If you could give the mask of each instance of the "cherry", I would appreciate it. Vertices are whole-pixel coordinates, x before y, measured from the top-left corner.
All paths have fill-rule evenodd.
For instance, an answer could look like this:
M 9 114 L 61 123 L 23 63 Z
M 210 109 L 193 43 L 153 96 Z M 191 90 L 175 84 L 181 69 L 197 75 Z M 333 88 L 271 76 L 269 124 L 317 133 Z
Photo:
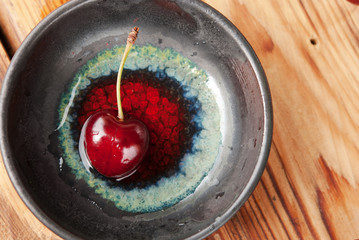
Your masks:
M 89 164 L 86 160 L 90 160 L 91 165 L 100 173 L 105 176 L 111 178 L 115 178 L 118 180 L 131 175 L 134 173 L 144 157 L 147 151 L 149 143 L 149 134 L 146 126 L 140 121 L 136 119 L 131 119 L 124 121 L 120 121 L 116 116 L 116 111 L 110 110 L 104 110 L 91 115 L 86 121 L 82 129 L 80 139 L 80 144 L 84 147 L 80 149 L 81 158 L 85 165 Z
M 354 4 L 359 5 L 359 0 L 346 0 L 349 2 Z
M 147 151 L 149 143 L 149 132 L 145 124 L 138 120 L 134 119 L 125 120 L 121 104 L 120 89 L 122 73 L 125 61 L 131 48 L 137 37 L 138 32 L 138 28 L 136 27 L 131 31 L 127 40 L 127 43 L 118 72 L 116 89 L 118 109 L 118 114 L 116 117 L 116 111 L 110 110 L 102 110 L 90 116 L 86 121 L 82 128 L 79 143 L 79 150 L 82 161 L 87 169 L 91 167 L 95 168 L 99 173 L 109 178 L 120 180 L 133 174 L 142 161 Z

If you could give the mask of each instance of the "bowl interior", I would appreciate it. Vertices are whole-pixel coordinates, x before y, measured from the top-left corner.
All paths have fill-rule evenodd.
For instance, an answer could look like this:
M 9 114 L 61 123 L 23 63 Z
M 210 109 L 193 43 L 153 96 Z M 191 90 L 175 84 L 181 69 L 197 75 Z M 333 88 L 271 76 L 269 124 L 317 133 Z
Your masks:
M 64 237 L 94 239 L 130 238 L 135 239 L 174 239 L 203 237 L 221 226 L 241 206 L 251 193 L 259 179 L 267 159 L 271 134 L 271 121 L 270 98 L 264 74 L 252 50 L 241 34 L 224 18 L 205 4 L 195 1 L 182 1 L 174 2 L 165 0 L 147 1 L 75 1 L 66 4 L 47 17 L 30 35 L 19 49 L 12 62 L 4 82 L 1 101 L 2 125 L 1 136 L 3 157 L 10 176 L 18 192 L 36 216 L 57 233 Z M 129 213 L 118 209 L 112 204 L 98 196 L 81 181 L 77 179 L 69 172 L 67 176 L 60 176 L 59 164 L 60 148 L 55 144 L 57 136 L 53 133 L 59 123 L 57 110 L 62 93 L 66 91 L 74 76 L 83 65 L 100 51 L 121 44 L 134 24 L 140 27 L 140 36 L 135 44 L 142 45 L 149 44 L 162 48 L 172 48 L 194 62 L 208 74 L 215 83 L 215 95 L 220 104 L 222 141 L 215 165 L 193 194 L 171 207 L 152 213 Z M 95 201 L 89 201 L 85 196 L 91 195 Z

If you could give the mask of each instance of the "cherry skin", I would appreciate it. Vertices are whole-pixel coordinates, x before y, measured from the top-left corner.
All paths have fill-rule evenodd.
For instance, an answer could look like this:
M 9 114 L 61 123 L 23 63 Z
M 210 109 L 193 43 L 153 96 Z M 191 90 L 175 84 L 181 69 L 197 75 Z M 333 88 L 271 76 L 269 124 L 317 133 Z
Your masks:
M 96 113 L 88 118 L 82 128 L 80 136 L 79 147 L 80 155 L 86 169 L 89 170 L 92 166 L 101 174 L 109 178 L 113 178 L 117 180 L 127 177 L 134 173 L 146 154 L 149 143 L 149 133 L 146 126 L 142 122 L 133 119 L 125 120 L 121 104 L 120 88 L 121 84 L 121 77 L 125 62 L 130 50 L 137 38 L 138 31 L 138 27 L 134 27 L 129 34 L 124 52 L 122 57 L 117 76 L 116 93 L 118 108 L 118 116 L 113 110 L 106 110 Z
M 354 4 L 359 5 L 359 0 L 346 0 L 349 2 Z
M 130 119 L 121 121 L 116 116 L 116 111 L 112 110 L 106 110 L 95 113 L 88 118 L 82 128 L 79 143 L 79 147 L 81 158 L 86 168 L 88 169 L 92 166 L 94 168 L 101 174 L 109 178 L 120 180 L 133 174 L 141 163 L 147 151 L 149 143 L 149 133 L 147 127 L 141 121 L 134 119 Z

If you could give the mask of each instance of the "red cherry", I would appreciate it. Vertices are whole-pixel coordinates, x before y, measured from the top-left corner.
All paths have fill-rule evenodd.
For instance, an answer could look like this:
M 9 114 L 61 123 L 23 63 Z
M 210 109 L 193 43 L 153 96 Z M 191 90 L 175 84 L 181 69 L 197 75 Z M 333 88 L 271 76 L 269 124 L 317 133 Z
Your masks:
M 121 78 L 124 65 L 130 50 L 137 37 L 138 32 L 138 28 L 134 26 L 128 37 L 126 47 L 123 54 L 117 77 L 116 91 L 118 110 L 118 116 L 113 110 L 104 110 L 96 113 L 88 118 L 82 128 L 79 143 L 79 149 L 80 155 L 85 167 L 89 170 L 90 165 L 103 175 L 110 178 L 114 178 L 118 180 L 129 176 L 134 173 L 146 154 L 149 143 L 149 133 L 146 126 L 141 122 L 135 119 L 125 120 L 122 108 L 121 99 Z M 107 101 L 104 89 L 96 89 L 97 99 L 92 99 L 91 102 L 97 101 L 91 106 L 96 110 Z
M 359 0 L 347 0 L 348 2 L 359 5 Z
M 149 133 L 146 126 L 141 121 L 134 119 L 130 119 L 121 121 L 116 116 L 116 111 L 110 110 L 105 110 L 96 113 L 87 119 L 81 131 L 80 141 L 79 144 L 80 154 L 86 168 L 93 167 L 101 174 L 107 177 L 119 180 L 129 176 L 134 173 L 143 159 L 147 151 L 149 143 Z

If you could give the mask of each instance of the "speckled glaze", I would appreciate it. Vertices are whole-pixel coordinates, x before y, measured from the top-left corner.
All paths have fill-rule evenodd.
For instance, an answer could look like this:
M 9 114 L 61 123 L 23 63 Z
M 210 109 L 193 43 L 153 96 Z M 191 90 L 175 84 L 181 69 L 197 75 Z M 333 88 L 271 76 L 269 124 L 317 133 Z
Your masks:
M 77 115 L 75 111 L 71 111 L 81 91 L 86 90 L 92 83 L 92 79 L 108 76 L 117 71 L 125 46 L 117 47 L 100 52 L 97 56 L 86 63 L 75 76 L 73 82 L 70 86 L 68 92 L 64 93 L 59 106 L 59 125 L 57 129 L 63 151 L 61 158 L 61 165 L 63 160 L 72 170 L 78 179 L 83 179 L 98 194 L 104 198 L 114 202 L 115 206 L 122 210 L 132 212 L 154 212 L 171 206 L 193 193 L 199 184 L 208 173 L 217 158 L 222 138 L 220 131 L 220 114 L 217 102 L 211 87 L 213 85 L 205 72 L 188 59 L 172 49 L 160 49 L 151 45 L 139 46 L 135 45 L 126 60 L 125 68 L 134 71 L 143 69 L 153 72 L 157 75 L 165 75 L 177 82 L 185 89 L 185 98 L 195 98 L 199 103 L 200 107 L 193 118 L 194 124 L 198 126 L 199 132 L 195 136 L 191 147 L 184 156 L 180 163 L 179 171 L 175 175 L 168 178 L 164 177 L 154 184 L 145 188 L 126 189 L 112 186 L 103 179 L 98 178 L 86 169 L 81 160 L 78 150 L 78 139 L 73 136 L 71 127 L 72 123 L 77 121 Z
M 73 0 L 60 7 L 43 20 L 26 39 L 13 57 L 4 80 L 0 101 L 0 144 L 5 166 L 17 191 L 30 210 L 45 224 L 64 239 L 200 239 L 210 234 L 226 222 L 246 201 L 259 181 L 268 157 L 272 133 L 272 112 L 270 95 L 264 72 L 255 54 L 241 33 L 224 17 L 201 1 L 193 0 L 170 1 L 166 0 Z M 110 51 L 120 51 L 129 31 L 135 24 L 141 29 L 134 53 L 143 51 L 141 55 L 151 58 L 151 51 L 160 54 L 175 56 L 187 62 L 188 70 L 198 71 L 201 81 L 184 81 L 189 73 L 184 69 L 178 72 L 178 62 L 174 61 L 166 73 L 192 88 L 187 93 L 205 102 L 195 119 L 205 128 L 219 121 L 219 125 L 215 131 L 200 130 L 199 135 L 211 140 L 210 133 L 221 137 L 213 144 L 217 149 L 211 149 L 211 159 L 202 166 L 195 166 L 200 170 L 194 174 L 198 179 L 191 184 L 189 194 L 185 194 L 164 208 L 127 211 L 131 204 L 121 208 L 118 203 L 104 193 L 98 181 L 91 187 L 86 177 L 81 177 L 71 164 L 74 159 L 69 159 L 62 141 L 69 118 L 65 117 L 66 107 L 81 89 L 73 88 L 77 84 L 86 87 L 86 81 L 75 82 L 87 66 L 95 60 L 106 60 Z M 136 62 L 129 61 L 127 67 L 143 68 L 151 66 L 150 71 L 163 67 L 161 61 L 151 63 L 132 55 Z M 91 68 L 92 74 L 109 72 L 117 64 L 115 59 L 107 69 L 104 65 L 98 70 Z M 197 148 L 206 149 L 208 143 L 199 138 L 192 144 Z M 210 94 L 202 99 L 199 89 L 210 90 Z M 207 119 L 212 107 L 216 107 L 214 119 Z M 184 163 L 191 165 L 190 159 L 183 159 Z M 197 83 L 204 85 L 196 88 Z M 67 96 L 67 102 L 61 102 Z

